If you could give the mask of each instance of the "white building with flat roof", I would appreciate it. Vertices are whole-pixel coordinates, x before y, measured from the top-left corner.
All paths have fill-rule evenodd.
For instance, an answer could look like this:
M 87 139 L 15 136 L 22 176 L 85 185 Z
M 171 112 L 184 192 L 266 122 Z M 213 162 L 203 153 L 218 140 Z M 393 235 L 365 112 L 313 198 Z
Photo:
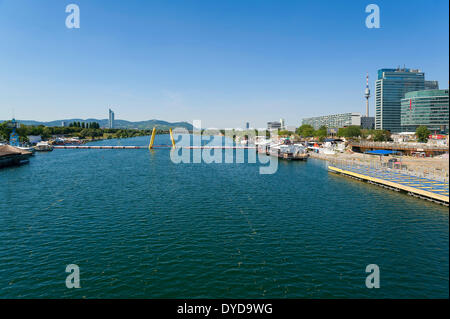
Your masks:
M 351 126 L 361 126 L 361 113 L 343 113 L 341 114 L 337 114 L 321 116 L 317 117 L 305 118 L 302 121 L 302 125 L 308 124 L 312 126 L 316 130 L 323 126 L 330 128 L 339 128 Z

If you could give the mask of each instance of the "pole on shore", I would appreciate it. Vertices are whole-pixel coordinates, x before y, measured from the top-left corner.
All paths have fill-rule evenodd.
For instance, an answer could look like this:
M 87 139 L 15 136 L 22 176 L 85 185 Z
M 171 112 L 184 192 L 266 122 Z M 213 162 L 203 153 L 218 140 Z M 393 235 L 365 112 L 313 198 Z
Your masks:
M 169 128 L 170 136 L 172 144 L 172 146 L 174 149 L 176 145 L 175 142 L 173 135 L 172 128 Z
M 152 131 L 152 134 L 149 146 L 149 147 L 147 148 L 152 149 L 154 141 L 156 129 L 155 126 Z

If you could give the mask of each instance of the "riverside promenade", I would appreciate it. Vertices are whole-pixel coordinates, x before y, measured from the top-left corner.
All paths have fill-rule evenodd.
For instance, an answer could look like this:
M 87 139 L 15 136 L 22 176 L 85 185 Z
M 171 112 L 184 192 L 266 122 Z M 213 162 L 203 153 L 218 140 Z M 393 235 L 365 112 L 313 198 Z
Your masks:
M 410 155 L 414 153 L 421 152 L 425 153 L 427 157 L 428 156 L 435 156 L 449 152 L 449 145 L 438 145 L 422 143 L 409 143 L 381 142 L 372 142 L 366 141 L 364 142 L 350 142 L 349 146 L 352 150 L 364 153 L 364 152 L 368 151 L 377 150 L 393 150 L 401 152 L 405 155 Z
M 403 174 L 423 178 L 449 183 L 449 167 L 448 154 L 446 158 L 443 156 L 431 158 L 421 158 L 406 156 L 377 156 L 365 154 L 344 152 L 331 155 L 315 153 L 310 153 L 310 157 L 323 160 L 332 163 L 346 163 L 353 166 L 367 166 L 380 169 L 393 169 Z

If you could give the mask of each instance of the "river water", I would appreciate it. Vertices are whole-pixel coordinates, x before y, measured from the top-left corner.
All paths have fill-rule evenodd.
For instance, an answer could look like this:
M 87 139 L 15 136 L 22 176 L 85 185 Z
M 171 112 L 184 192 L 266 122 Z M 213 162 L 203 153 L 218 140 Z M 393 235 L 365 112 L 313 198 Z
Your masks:
M 37 153 L 27 165 L 0 170 L 0 298 L 250 298 L 449 298 L 449 208 L 327 172 L 325 162 L 311 159 L 306 162 L 279 162 L 276 174 L 260 175 L 258 163 L 207 164 L 203 163 L 172 163 L 169 149 L 142 150 L 55 150 L 49 153 Z M 75 263 L 80 269 L 81 289 L 66 289 L 66 267 Z M 366 267 L 374 263 L 380 268 L 380 289 L 366 289 Z M 138 137 L 129 139 L 95 142 L 99 145 L 147 145 L 149 137 Z M 158 136 L 154 144 L 169 144 L 168 136 Z

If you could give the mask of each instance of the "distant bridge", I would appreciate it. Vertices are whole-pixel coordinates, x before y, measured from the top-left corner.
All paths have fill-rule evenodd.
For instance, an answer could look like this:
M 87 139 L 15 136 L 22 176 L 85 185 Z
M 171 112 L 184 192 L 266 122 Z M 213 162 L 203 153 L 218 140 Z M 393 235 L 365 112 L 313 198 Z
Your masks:
M 156 129 L 154 127 L 153 129 L 149 146 L 114 146 L 92 145 L 94 146 L 88 145 L 73 145 L 69 146 L 63 145 L 56 145 L 52 148 L 57 149 L 148 149 L 163 148 L 168 149 L 166 148 L 191 149 L 256 149 L 256 146 L 176 146 L 175 141 L 173 137 L 172 129 L 169 128 L 172 145 L 153 145 L 155 136 Z

